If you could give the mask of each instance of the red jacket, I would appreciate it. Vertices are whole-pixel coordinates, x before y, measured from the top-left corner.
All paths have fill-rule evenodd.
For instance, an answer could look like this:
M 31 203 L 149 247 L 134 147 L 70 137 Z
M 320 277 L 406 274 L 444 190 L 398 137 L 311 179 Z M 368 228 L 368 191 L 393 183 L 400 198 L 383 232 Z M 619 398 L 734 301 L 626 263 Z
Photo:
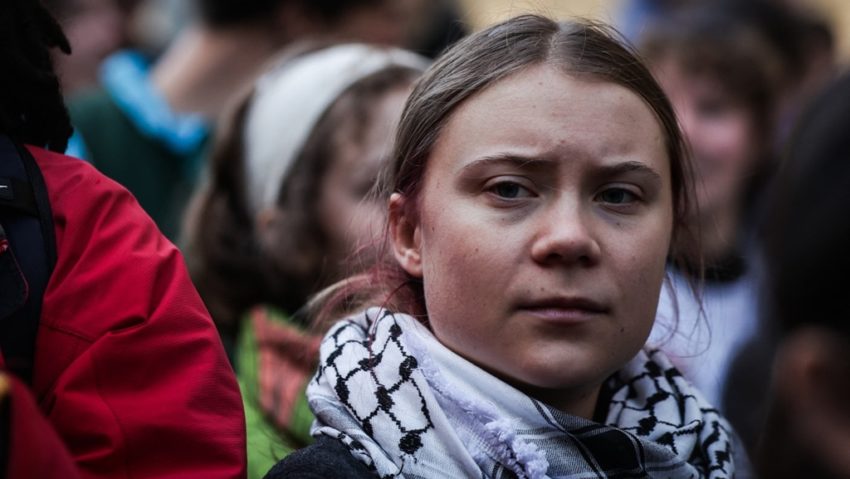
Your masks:
M 212 322 L 188 276 L 181 254 L 160 232 L 127 191 L 82 161 L 28 146 L 40 168 L 46 184 L 54 217 L 58 260 L 45 292 L 36 344 L 32 392 L 40 408 L 78 466 L 81 478 L 236 478 L 245 476 L 245 427 L 241 400 L 235 377 Z

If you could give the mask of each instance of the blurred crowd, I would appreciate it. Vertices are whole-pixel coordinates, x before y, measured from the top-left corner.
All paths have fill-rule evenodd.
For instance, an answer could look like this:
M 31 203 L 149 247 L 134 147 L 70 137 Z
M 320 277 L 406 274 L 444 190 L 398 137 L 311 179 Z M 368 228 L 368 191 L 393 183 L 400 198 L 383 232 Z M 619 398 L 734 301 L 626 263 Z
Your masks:
M 132 198 L 116 189 L 90 201 L 53 199 L 79 211 L 55 217 L 60 252 L 51 281 L 80 282 L 77 292 L 59 294 L 48 286 L 44 301 L 59 301 L 50 314 L 61 316 L 112 295 L 98 315 L 125 308 L 127 320 L 95 333 L 42 319 L 43 323 L 79 342 L 52 349 L 50 335 L 39 332 L 31 391 L 47 419 L 62 424 L 57 431 L 81 477 L 117 477 L 122 468 L 166 475 L 182 458 L 199 476 L 217 477 L 216 464 L 236 475 L 225 449 L 245 447 L 248 477 L 261 478 L 283 457 L 310 444 L 314 414 L 304 394 L 319 361 L 319 343 L 336 318 L 314 305 L 345 286 L 345 279 L 388 257 L 379 240 L 385 233 L 386 205 L 374 189 L 391 151 L 405 101 L 433 60 L 472 31 L 462 3 L 450 0 L 42 0 L 66 35 L 72 53 L 50 50 L 73 131 L 64 152 L 130 191 Z M 738 477 L 850 477 L 850 334 L 844 297 L 850 201 L 848 138 L 850 87 L 840 65 L 832 20 L 796 2 L 774 0 L 633 0 L 621 2 L 617 28 L 638 53 L 669 99 L 692 158 L 695 208 L 682 221 L 688 233 L 677 245 L 680 261 L 669 261 L 648 346 L 660 350 L 732 425 L 740 437 Z M 146 462 L 138 448 L 159 447 L 156 440 L 184 427 L 184 423 L 204 424 L 162 445 L 183 457 Z M 108 261 L 108 255 L 127 255 L 123 268 L 136 269 L 134 278 L 104 275 L 81 261 Z M 107 382 L 128 383 L 96 407 L 81 398 L 79 412 L 66 398 L 110 389 Z M 113 221 L 122 222 L 103 235 L 92 233 L 69 247 L 76 220 L 97 231 Z M 132 401 L 147 394 L 178 406 L 174 414 L 154 414 L 158 404 Z M 156 315 L 164 316 L 158 329 L 134 339 L 132 330 Z M 102 335 L 129 338 L 104 349 L 81 353 Z M 228 407 L 237 418 L 223 433 L 210 425 L 227 415 Z M 119 418 L 98 434 L 88 432 L 104 414 Z M 55 361 L 74 363 L 82 372 L 72 381 Z M 147 371 L 119 376 L 156 353 Z M 202 319 L 209 312 L 216 336 L 204 337 Z M 148 424 L 157 431 L 140 441 L 133 429 Z M 183 451 L 198 436 L 209 442 L 193 453 Z M 6 452 L 0 465 L 15 463 L 17 452 Z M 137 450 L 118 458 L 124 440 Z M 73 268 L 62 261 L 63 253 L 80 259 Z M 161 350 L 143 347 L 161 341 L 175 343 Z M 64 352 L 39 359 L 38 348 Z M 68 171 L 78 184 L 96 180 Z M 6 416 L 13 397 L 6 379 Z M 171 258 L 172 263 L 149 262 L 146 257 Z

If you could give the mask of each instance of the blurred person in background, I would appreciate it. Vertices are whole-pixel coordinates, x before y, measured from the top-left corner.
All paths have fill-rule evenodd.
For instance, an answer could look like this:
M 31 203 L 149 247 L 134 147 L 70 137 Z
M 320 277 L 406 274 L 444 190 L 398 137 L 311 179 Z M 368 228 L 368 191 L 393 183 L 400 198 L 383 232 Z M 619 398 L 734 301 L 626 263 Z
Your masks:
M 405 51 L 354 44 L 344 44 L 288 54 L 258 80 L 250 95 L 246 95 L 224 122 L 211 156 L 210 180 L 199 192 L 188 219 L 187 257 L 192 275 L 231 351 L 242 389 L 248 427 L 249 478 L 260 478 L 284 455 L 313 441 L 308 432 L 313 419 L 303 392 L 318 363 L 318 341 L 323 330 L 304 309 L 310 295 L 356 270 L 352 258 L 372 257 L 369 248 L 383 223 L 382 204 L 366 197 L 391 146 L 392 137 L 408 92 L 427 63 L 424 58 Z
M 232 95 L 250 84 L 271 56 L 285 45 L 296 39 L 311 36 L 360 39 L 382 43 L 401 43 L 421 0 L 329 0 L 319 1 L 297 0 L 197 0 L 198 20 L 190 23 L 154 64 L 137 52 L 123 52 L 110 57 L 103 63 L 100 88 L 69 99 L 69 110 L 77 133 L 72 152 L 87 159 L 108 176 L 127 187 L 168 237 L 176 239 L 184 209 L 199 176 L 211 131 Z
M 831 24 L 824 16 L 813 8 L 804 8 L 803 3 L 792 0 L 749 0 L 736 2 L 725 0 L 730 3 L 725 7 L 740 19 L 760 30 L 780 54 L 784 82 L 781 89 L 775 124 L 775 144 L 779 152 L 785 148 L 785 144 L 801 110 L 811 102 L 825 86 L 833 81 L 838 71 L 835 39 Z
M 245 426 L 238 386 L 213 323 L 191 282 L 181 254 L 159 231 L 128 191 L 81 160 L 62 155 L 72 129 L 49 52 L 55 47 L 68 54 L 71 49 L 60 27 L 38 0 L 5 0 L 0 3 L 0 61 L 6 68 L 0 78 L 0 397 L 0 476 L 13 478 L 241 478 L 246 473 Z
M 686 6 L 669 4 L 643 28 L 642 48 L 677 109 L 697 164 L 699 215 L 691 224 L 705 256 L 691 261 L 705 262 L 707 275 L 703 279 L 688 271 L 671 270 L 671 285 L 664 290 L 652 342 L 663 345 L 687 375 L 725 412 L 751 452 L 766 412 L 764 400 L 768 380 L 767 365 L 742 356 L 745 367 L 737 366 L 737 355 L 766 358 L 767 352 L 746 345 L 749 338 L 770 326 L 759 320 L 761 263 L 753 232 L 761 217 L 764 192 L 769 185 L 777 151 L 781 150 L 800 105 L 813 95 L 835 72 L 832 36 L 827 23 L 814 14 L 781 3 L 758 0 L 708 2 L 680 2 Z M 688 285 L 702 282 L 701 294 L 692 294 Z
M 775 129 L 777 147 L 781 148 L 800 108 L 808 103 L 821 87 L 833 78 L 837 70 L 836 49 L 833 27 L 823 13 L 813 6 L 807 6 L 805 2 L 790 0 L 629 0 L 623 3 L 619 16 L 619 27 L 630 40 L 637 43 L 644 34 L 652 29 L 652 24 L 681 10 L 702 5 L 723 9 L 731 16 L 759 31 L 778 56 L 783 79 L 779 96 Z
M 98 85 L 98 72 L 102 61 L 117 50 L 127 47 L 129 43 L 129 25 L 134 8 L 142 0 L 45 0 L 44 4 L 61 24 L 73 49 L 73 55 L 54 54 L 53 58 L 62 86 L 64 95 L 69 98 L 88 88 Z
M 850 136 L 846 133 L 850 119 L 850 77 L 846 74 L 823 94 L 801 118 L 796 132 L 792 135 L 786 159 L 771 198 L 764 235 L 767 292 L 766 315 L 776 331 L 776 354 L 772 361 L 772 385 L 770 410 L 755 459 L 761 477 L 775 479 L 796 478 L 833 479 L 850 477 L 850 320 L 850 307 L 847 298 L 847 272 L 850 268 L 850 216 Z
M 724 396 L 733 358 L 741 347 L 759 331 L 758 301 L 760 272 L 757 248 L 753 244 L 753 227 L 763 189 L 775 166 L 774 125 L 784 78 L 779 54 L 757 29 L 718 3 L 681 9 L 669 15 L 660 17 L 645 30 L 639 44 L 642 52 L 671 101 L 690 147 L 695 167 L 697 208 L 688 221 L 694 249 L 702 253 L 690 255 L 685 268 L 670 265 L 667 284 L 663 287 L 656 323 L 649 342 L 663 349 L 686 377 L 704 393 L 710 402 L 725 411 Z M 704 264 L 704 276 L 698 274 Z

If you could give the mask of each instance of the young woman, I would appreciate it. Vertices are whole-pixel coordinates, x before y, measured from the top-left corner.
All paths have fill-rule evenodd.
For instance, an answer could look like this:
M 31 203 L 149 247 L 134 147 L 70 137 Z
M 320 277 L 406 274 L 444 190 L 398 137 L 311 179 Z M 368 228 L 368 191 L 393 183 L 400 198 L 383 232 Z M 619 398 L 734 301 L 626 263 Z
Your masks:
M 384 217 L 378 202 L 363 199 L 376 180 L 380 165 L 390 152 L 391 136 L 413 81 L 425 67 L 425 60 L 405 51 L 354 44 L 342 44 L 289 55 L 257 81 L 253 93 L 242 102 L 214 152 L 210 182 L 198 199 L 198 209 L 190 225 L 189 263 L 196 284 L 231 350 L 242 389 L 248 423 L 249 477 L 260 477 L 292 448 L 310 442 L 309 429 L 312 418 L 302 391 L 316 366 L 319 338 L 304 315 L 297 314 L 311 294 L 353 272 L 346 260 L 362 245 L 373 243 Z
M 268 477 L 666 477 L 733 477 L 732 434 L 727 424 L 659 353 L 641 351 L 653 322 L 667 257 L 678 258 L 677 243 L 688 207 L 688 166 L 672 108 L 646 68 L 605 27 L 586 23 L 559 23 L 537 16 L 521 16 L 478 33 L 454 46 L 425 73 L 406 104 L 384 183 L 388 204 L 389 263 L 376 265 L 371 274 L 346 282 L 337 296 L 354 315 L 336 324 L 322 342 L 320 367 L 308 390 L 317 443 L 280 462 Z M 332 300 L 325 309 L 339 310 Z
M 742 391 L 766 380 L 766 375 L 743 374 L 744 380 L 729 379 L 746 371 L 737 371 L 732 361 L 751 337 L 758 336 L 760 330 L 758 306 L 761 276 L 758 248 L 753 240 L 762 190 L 774 167 L 775 123 L 783 80 L 779 54 L 756 26 L 736 16 L 734 7 L 720 3 L 686 8 L 659 20 L 644 32 L 641 50 L 672 103 L 692 152 L 697 178 L 696 194 L 699 211 L 693 211 L 687 222 L 698 234 L 701 256 L 690 258 L 684 268 L 673 266 L 669 272 L 670 283 L 662 289 L 656 324 L 649 343 L 659 346 L 687 378 L 715 405 L 723 411 L 750 446 L 758 427 L 751 424 L 762 417 L 758 402 L 742 400 Z M 694 295 L 688 284 L 704 279 L 699 295 Z M 704 261 L 704 270 L 695 265 Z

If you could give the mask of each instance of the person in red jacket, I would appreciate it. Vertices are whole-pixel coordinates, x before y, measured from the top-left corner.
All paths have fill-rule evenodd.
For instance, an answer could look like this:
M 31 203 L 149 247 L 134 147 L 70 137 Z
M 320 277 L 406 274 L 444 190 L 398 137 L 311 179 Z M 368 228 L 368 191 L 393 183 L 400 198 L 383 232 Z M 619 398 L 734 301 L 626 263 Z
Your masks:
M 19 380 L 9 373 L 0 374 L 0 435 L 10 443 L 0 445 L 0 474 L 9 477 L 63 477 L 98 478 L 125 477 L 236 478 L 245 476 L 245 434 L 242 404 L 235 378 L 213 324 L 189 278 L 179 251 L 161 234 L 130 193 L 83 162 L 55 152 L 64 150 L 71 129 L 48 53 L 51 47 L 71 50 L 59 26 L 36 0 L 3 0 L 0 7 L 0 61 L 5 67 L 0 83 L 0 138 L 35 166 L 43 179 L 54 224 L 56 261 L 43 293 L 30 377 Z M 5 354 L 0 354 L 0 370 L 6 370 Z M 0 254 L 9 254 L 6 242 Z

